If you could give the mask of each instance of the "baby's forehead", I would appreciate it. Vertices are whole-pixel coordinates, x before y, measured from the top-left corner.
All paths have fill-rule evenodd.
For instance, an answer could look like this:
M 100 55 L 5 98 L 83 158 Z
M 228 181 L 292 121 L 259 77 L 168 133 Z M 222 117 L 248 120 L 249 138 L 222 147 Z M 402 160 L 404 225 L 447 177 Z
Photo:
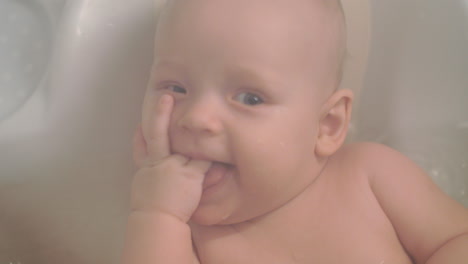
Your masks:
M 339 0 L 170 0 L 166 3 L 161 20 L 161 33 L 158 41 L 172 39 L 176 41 L 166 42 L 166 46 L 175 48 L 182 39 L 184 44 L 202 38 L 207 44 L 211 40 L 215 43 L 223 43 L 219 46 L 227 48 L 233 45 L 239 49 L 245 46 L 261 46 L 267 48 L 277 47 L 279 55 L 280 50 L 284 50 L 282 54 L 306 58 L 311 62 L 316 61 L 324 67 L 322 63 L 326 63 L 326 67 L 341 59 L 345 44 L 342 11 Z
M 251 28 L 261 24 L 271 23 L 267 29 L 279 31 L 288 31 L 291 33 L 301 31 L 300 35 L 306 38 L 312 36 L 317 40 L 324 39 L 333 35 L 338 36 L 343 34 L 344 19 L 341 5 L 339 0 L 221 0 L 167 0 L 162 12 L 161 20 L 165 20 L 165 25 L 170 25 L 179 24 L 176 28 L 188 30 L 190 34 L 201 25 L 209 25 L 209 27 L 221 27 L 226 26 L 225 31 L 233 30 L 236 31 L 247 31 Z M 258 28 L 258 33 L 262 33 L 264 28 Z M 321 36 L 317 34 L 324 34 L 327 36 Z M 339 41 L 344 40 L 340 37 Z M 175 29 L 172 26 L 170 30 Z

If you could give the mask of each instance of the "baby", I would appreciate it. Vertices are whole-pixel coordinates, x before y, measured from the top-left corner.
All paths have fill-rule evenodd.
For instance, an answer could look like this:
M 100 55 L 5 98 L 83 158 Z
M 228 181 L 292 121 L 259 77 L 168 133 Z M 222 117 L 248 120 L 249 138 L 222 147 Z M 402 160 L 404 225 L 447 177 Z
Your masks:
M 407 158 L 392 149 L 374 143 L 358 143 L 343 145 L 350 120 L 353 96 L 351 90 L 339 89 L 345 46 L 345 25 L 341 6 L 338 0 L 172 0 L 167 3 L 159 19 L 155 42 L 155 59 L 150 82 L 144 99 L 142 123 L 135 136 L 134 156 L 139 169 L 133 179 L 132 194 L 132 211 L 129 217 L 126 243 L 123 254 L 123 264 L 171 264 L 200 263 L 207 264 L 316 263 L 396 264 L 421 263 L 433 264 L 468 263 L 468 210 L 442 193 L 424 172 Z

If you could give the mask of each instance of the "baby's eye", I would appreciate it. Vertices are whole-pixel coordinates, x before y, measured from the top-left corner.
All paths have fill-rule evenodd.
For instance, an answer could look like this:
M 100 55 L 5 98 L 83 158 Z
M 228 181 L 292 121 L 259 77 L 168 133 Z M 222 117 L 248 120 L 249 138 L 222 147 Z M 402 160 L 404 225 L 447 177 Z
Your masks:
M 176 85 L 170 85 L 166 88 L 169 90 L 176 93 L 186 94 L 187 92 L 188 91 L 184 88 L 180 86 Z
M 258 105 L 264 103 L 264 100 L 259 96 L 255 94 L 247 92 L 243 92 L 245 93 L 241 93 L 234 98 L 236 100 L 244 104 L 252 106 Z

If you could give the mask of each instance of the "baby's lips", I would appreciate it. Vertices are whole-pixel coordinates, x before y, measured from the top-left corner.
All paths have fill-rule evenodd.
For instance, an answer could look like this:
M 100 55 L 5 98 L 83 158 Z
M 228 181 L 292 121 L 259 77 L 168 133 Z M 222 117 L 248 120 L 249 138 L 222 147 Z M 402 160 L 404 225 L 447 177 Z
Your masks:
M 216 184 L 223 179 L 229 170 L 228 165 L 229 167 L 229 165 L 218 162 L 213 162 L 207 172 L 206 171 L 205 177 L 203 183 L 203 190 L 212 186 Z

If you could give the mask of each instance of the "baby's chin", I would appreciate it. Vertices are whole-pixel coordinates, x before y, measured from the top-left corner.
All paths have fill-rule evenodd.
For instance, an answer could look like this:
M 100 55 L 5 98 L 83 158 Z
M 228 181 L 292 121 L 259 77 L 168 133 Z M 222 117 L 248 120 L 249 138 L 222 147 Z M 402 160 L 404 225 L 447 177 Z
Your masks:
M 232 225 L 241 223 L 252 219 L 253 217 L 244 210 L 239 210 L 240 206 L 232 206 L 232 204 L 223 204 L 222 206 L 219 204 L 215 205 L 200 205 L 196 210 L 192 216 L 190 222 L 201 226 Z
M 201 204 L 195 211 L 190 220 L 191 223 L 201 226 L 210 226 L 233 225 L 240 224 L 245 222 L 250 221 L 269 213 L 270 211 L 266 212 L 257 208 L 253 207 L 247 209 L 249 206 L 244 205 L 240 206 L 239 202 L 229 201 L 232 203 L 226 202 L 222 204 Z
M 223 225 L 227 225 L 236 223 L 236 221 L 233 221 L 231 218 L 232 215 L 221 208 L 215 206 L 209 205 L 203 205 L 198 207 L 192 216 L 189 222 L 199 225 L 204 226 Z

